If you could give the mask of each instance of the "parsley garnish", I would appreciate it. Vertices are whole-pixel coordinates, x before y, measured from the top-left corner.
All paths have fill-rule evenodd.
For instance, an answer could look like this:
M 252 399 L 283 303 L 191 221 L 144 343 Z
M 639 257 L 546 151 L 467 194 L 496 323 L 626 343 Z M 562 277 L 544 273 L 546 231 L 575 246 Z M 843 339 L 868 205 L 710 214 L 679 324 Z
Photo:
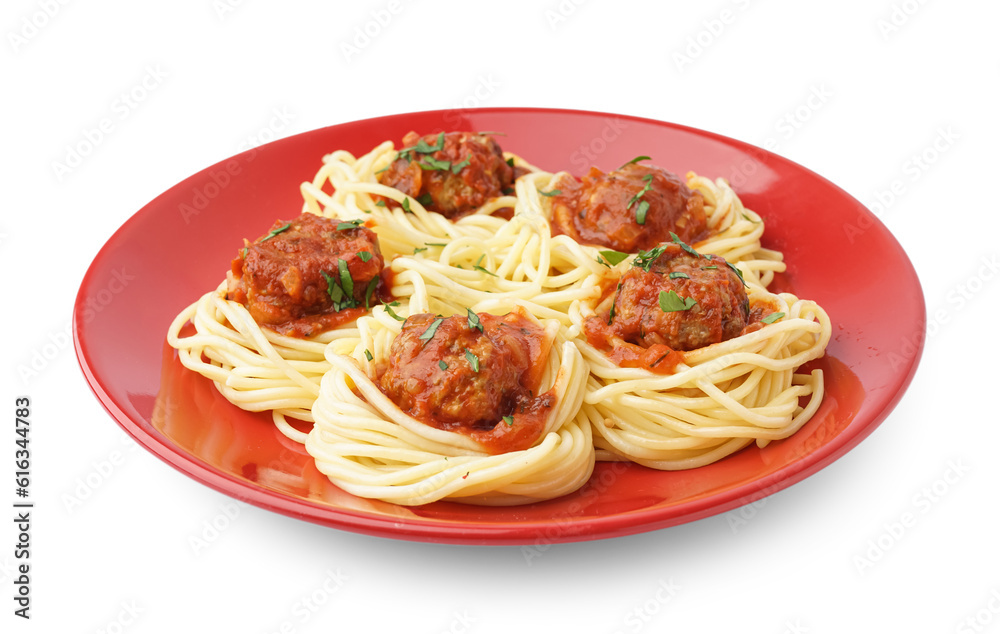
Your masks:
M 364 223 L 364 220 L 358 219 L 353 220 L 341 222 L 336 226 L 336 230 L 339 231 L 348 230 L 357 228 Z
M 375 206 L 381 207 L 385 207 L 386 205 L 385 200 L 379 199 L 381 200 L 379 200 L 375 202 Z
M 415 255 L 421 252 L 426 251 L 429 249 L 426 247 L 417 247 L 413 249 L 413 254 Z
M 346 295 L 353 297 L 354 287 L 353 280 L 350 274 L 346 261 L 342 259 L 338 258 L 338 268 L 340 276 L 340 281 L 341 285 Z
M 465 351 L 465 357 L 475 372 L 479 373 L 479 360 L 476 355 L 466 348 Z
M 691 255 L 697 258 L 703 257 L 707 259 L 712 256 L 702 255 L 680 239 L 674 232 L 670 232 L 670 235 L 673 242 L 681 246 L 682 249 Z
M 433 337 L 441 323 L 443 323 L 443 318 L 436 318 L 418 338 L 424 341 L 428 341 L 433 338 Z
M 387 313 L 393 318 L 398 321 L 405 321 L 405 319 L 397 314 L 392 310 L 392 306 L 397 306 L 400 304 L 397 302 L 392 302 L 388 304 L 384 304 L 384 307 Z
M 360 258 L 362 262 L 368 262 L 373 256 L 372 252 L 366 251 L 362 251 L 357 253 L 358 257 Z
M 635 213 L 636 223 L 640 225 L 644 225 L 646 220 L 646 216 L 649 208 L 649 203 L 644 200 L 640 201 Z
M 377 276 L 371 279 L 368 284 L 366 288 L 365 295 L 365 306 L 366 310 L 370 310 L 370 300 L 380 278 Z
M 652 158 L 648 156 L 637 156 L 619 167 L 618 170 L 620 170 L 629 165 L 637 163 L 644 160 L 649 160 Z
M 438 247 L 446 247 L 448 243 L 429 243 L 425 242 L 425 245 L 429 246 Z
M 671 279 L 690 279 L 689 275 L 683 272 L 670 272 L 668 276 L 670 280 Z
M 736 273 L 745 287 L 750 286 L 746 282 L 741 271 L 731 263 L 726 261 L 727 266 Z
M 342 259 L 338 259 L 338 269 L 339 285 L 337 277 L 332 276 L 324 271 L 320 271 L 327 284 L 327 293 L 333 305 L 335 312 L 339 312 L 346 308 L 352 308 L 358 305 L 353 296 L 353 281 L 347 268 L 346 262 Z
M 448 171 L 451 169 L 452 165 L 450 161 L 441 161 L 431 156 L 427 155 L 417 164 L 420 168 L 426 171 L 438 170 L 441 171 Z
M 639 251 L 639 252 L 631 264 L 641 268 L 645 271 L 648 272 L 654 261 L 663 253 L 666 248 L 665 245 L 660 245 L 648 251 Z
M 470 163 L 471 155 L 467 155 L 467 156 L 462 162 L 451 165 L 451 169 L 452 173 L 457 175 L 460 171 Z
M 628 258 L 629 254 L 613 250 L 601 250 L 599 252 L 599 256 L 598 262 L 601 262 L 602 257 L 610 266 L 614 266 Z
M 428 193 L 424 193 L 415 199 L 423 206 L 427 206 L 433 203 L 433 197 Z
M 693 307 L 697 302 L 695 299 L 688 297 L 681 298 L 674 290 L 669 291 L 661 291 L 659 295 L 659 303 L 660 307 L 663 312 L 669 312 L 686 311 Z
M 404 198 L 401 204 L 402 209 L 407 213 L 412 213 L 412 211 L 410 207 L 409 198 L 410 197 L 404 197 Z
M 616 302 L 618 294 L 623 284 L 620 280 L 616 288 L 615 295 L 612 305 L 609 312 L 608 325 L 610 325 L 614 318 L 616 310 Z
M 442 360 L 439 360 L 439 368 L 442 370 L 447 370 L 448 366 L 446 362 Z
M 477 314 L 470 309 L 472 308 L 467 308 L 468 326 L 469 330 L 477 329 L 481 332 L 484 332 L 484 328 Z
M 554 189 L 547 192 L 539 190 L 538 193 L 543 196 L 547 197 L 551 197 L 559 195 L 562 193 L 560 189 Z
M 514 159 L 515 158 L 511 157 L 507 159 L 506 162 L 509 166 L 513 168 L 514 166 Z
M 502 416 L 503 421 L 509 426 L 512 426 L 513 422 L 513 417 L 512 415 Z
M 703 270 L 714 270 L 718 269 L 718 265 L 712 265 L 708 266 L 700 267 L 702 271 Z
M 499 277 L 497 274 L 490 271 L 480 265 L 484 258 L 486 254 L 482 254 L 478 259 L 476 263 L 473 267 L 473 269 L 487 274 L 495 277 Z
M 260 243 L 262 243 L 289 229 L 291 226 L 291 221 L 282 226 L 271 230 L 265 237 L 260 240 Z
M 761 320 L 762 323 L 770 325 L 777 321 L 785 316 L 785 313 L 780 312 L 770 314 Z
M 437 137 L 436 142 L 434 146 L 428 145 L 424 139 L 420 139 L 413 149 L 418 153 L 427 154 L 442 150 L 444 146 L 445 132 L 440 132 Z
M 364 352 L 366 357 L 369 362 L 373 360 L 373 356 L 371 352 L 367 349 L 366 348 Z

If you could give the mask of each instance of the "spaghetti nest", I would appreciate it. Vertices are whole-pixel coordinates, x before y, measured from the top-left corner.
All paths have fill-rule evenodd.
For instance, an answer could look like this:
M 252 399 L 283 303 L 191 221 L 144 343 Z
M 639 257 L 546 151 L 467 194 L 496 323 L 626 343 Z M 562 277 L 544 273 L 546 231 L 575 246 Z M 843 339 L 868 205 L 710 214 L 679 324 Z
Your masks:
M 680 210 L 661 246 L 621 251 L 614 247 L 628 242 L 595 243 L 580 239 L 591 227 L 569 224 L 566 218 L 584 218 L 630 180 L 611 174 L 609 192 L 563 173 L 548 173 L 465 132 L 406 139 L 401 151 L 388 141 L 359 158 L 343 150 L 327 155 L 314 179 L 301 185 L 305 214 L 372 230 L 385 265 L 376 292 L 363 295 L 347 255 L 321 272 L 335 307 L 351 317 L 316 335 L 288 336 L 258 324 L 245 305 L 232 299 L 232 279 L 179 314 L 167 336 L 186 366 L 212 379 L 226 399 L 250 411 L 272 410 L 278 429 L 303 445 L 329 480 L 352 494 L 410 506 L 446 499 L 482 505 L 520 504 L 562 496 L 584 485 L 598 460 L 627 460 L 660 470 L 684 469 L 711 463 L 754 442 L 761 446 L 794 433 L 816 412 L 823 397 L 822 371 L 799 372 L 800 366 L 822 355 L 830 337 L 830 320 L 815 302 L 767 291 L 775 273 L 785 270 L 782 254 L 763 247 L 764 219 L 744 205 L 726 182 L 689 174 L 675 183 L 652 168 L 627 164 L 619 169 L 637 184 L 620 202 L 611 226 L 603 216 L 592 224 L 648 232 L 664 204 Z M 465 170 L 488 169 L 500 188 L 480 203 Z M 651 264 L 679 251 L 717 281 Z M 726 318 L 713 341 L 713 300 L 738 313 L 736 323 Z M 457 211 L 440 197 L 442 190 L 475 203 Z M 726 289 L 720 299 L 698 294 L 719 284 Z M 313 423 L 310 431 L 298 431 L 285 417 Z M 644 292 L 653 274 L 665 285 Z M 519 331 L 517 343 L 502 328 Z M 658 191 L 660 180 L 674 189 Z

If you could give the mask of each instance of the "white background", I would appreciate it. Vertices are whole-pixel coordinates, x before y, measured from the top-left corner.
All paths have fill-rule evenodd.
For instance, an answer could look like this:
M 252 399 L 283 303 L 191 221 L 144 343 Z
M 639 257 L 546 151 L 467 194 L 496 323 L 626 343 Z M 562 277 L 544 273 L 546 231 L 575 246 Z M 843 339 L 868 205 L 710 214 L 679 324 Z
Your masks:
M 372 630 L 426 632 L 578 631 L 583 632 L 1000 632 L 1000 541 L 997 537 L 1000 425 L 997 411 L 998 207 L 996 198 L 1000 52 L 997 3 L 891 0 L 808 3 L 785 0 L 718 0 L 702 3 L 549 0 L 495 3 L 365 0 L 344 3 L 187 0 L 157 3 L 6 0 L 0 13 L 2 101 L 2 216 L 0 228 L 5 373 L 0 391 L 0 501 L 13 504 L 14 397 L 28 394 L 33 402 L 32 620 L 14 618 L 14 524 L 0 518 L 0 630 L 10 632 L 312 632 Z M 619 539 L 555 546 L 530 559 L 522 548 L 438 546 L 367 537 L 316 526 L 238 503 L 189 479 L 135 445 L 103 410 L 83 379 L 67 334 L 76 291 L 90 261 L 116 228 L 147 202 L 185 177 L 262 140 L 383 114 L 474 105 L 563 107 L 607 111 L 673 121 L 763 145 L 824 175 L 872 208 L 907 250 L 923 283 L 930 323 L 922 364 L 902 402 L 869 439 L 821 473 L 752 506 L 675 528 Z M 114 124 L 69 173 L 54 167 L 106 117 Z M 82 504 L 66 504 L 83 479 L 107 472 Z M 135 90 L 143 99 L 127 104 L 120 96 Z

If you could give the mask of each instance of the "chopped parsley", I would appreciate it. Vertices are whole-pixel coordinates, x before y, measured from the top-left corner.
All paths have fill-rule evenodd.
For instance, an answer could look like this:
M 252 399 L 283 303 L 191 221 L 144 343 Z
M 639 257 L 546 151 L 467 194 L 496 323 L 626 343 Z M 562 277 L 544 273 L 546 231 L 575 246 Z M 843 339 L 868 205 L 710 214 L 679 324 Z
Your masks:
M 672 271 L 668 274 L 669 279 L 690 279 L 689 275 L 683 272 Z
M 265 237 L 260 240 L 260 243 L 262 243 L 289 229 L 291 226 L 291 221 L 282 226 L 271 230 Z
M 373 256 L 372 252 L 366 251 L 361 251 L 357 253 L 362 262 L 368 262 Z
M 635 215 L 636 223 L 640 225 L 644 225 L 646 220 L 646 216 L 649 208 L 649 204 L 646 200 L 642 200 L 637 207 Z
M 509 426 L 513 426 L 513 417 L 512 415 L 502 416 L 503 421 Z
M 599 255 L 598 262 L 603 264 L 605 262 L 601 262 L 601 257 L 608 264 L 606 265 L 614 266 L 628 258 L 629 254 L 613 250 L 600 250 Z
M 712 256 L 703 255 L 698 252 L 691 247 L 680 239 L 674 232 L 670 232 L 671 240 L 676 244 L 680 245 L 682 249 L 691 255 L 697 258 L 703 257 L 708 259 Z
M 608 325 L 610 325 L 615 317 L 617 296 L 623 284 L 620 280 L 617 286 L 614 298 L 609 312 Z
M 745 280 L 741 271 L 735 266 L 727 261 L 726 262 L 727 266 L 734 272 L 736 273 L 745 287 L 749 287 Z
M 452 173 L 456 175 L 465 167 L 469 165 L 471 157 L 471 155 L 467 155 L 467 157 L 462 161 L 458 163 L 452 164 L 451 169 Z
M 479 360 L 477 356 L 472 352 L 466 348 L 465 351 L 465 357 L 471 366 L 474 372 L 479 372 Z
M 448 369 L 448 367 L 447 363 L 443 360 L 439 360 L 438 364 L 440 369 L 443 371 Z
M 371 279 L 368 284 L 366 288 L 365 295 L 365 306 L 366 310 L 370 310 L 370 304 L 371 298 L 380 278 L 377 276 Z
M 393 318 L 398 321 L 405 321 L 405 318 L 400 316 L 393 311 L 392 306 L 397 306 L 400 304 L 396 301 L 395 301 L 388 304 L 384 304 L 384 307 L 387 313 Z
M 444 319 L 439 317 L 432 321 L 431 323 L 427 328 L 418 338 L 424 341 L 428 341 L 433 338 L 433 337 L 441 323 L 443 323 Z
M 402 202 L 401 205 L 402 209 L 407 213 L 412 213 L 412 209 L 411 209 L 409 201 L 409 197 L 405 197 Z
M 432 156 L 426 155 L 417 165 L 422 169 L 426 171 L 432 171 L 436 170 L 441 171 L 449 171 L 452 167 L 451 161 L 443 161 L 436 159 Z
M 414 248 L 413 253 L 415 255 L 421 252 L 427 251 L 429 249 L 426 247 L 418 247 Z
M 370 363 L 373 359 L 373 356 L 371 352 L 367 349 L 366 348 L 364 352 L 365 354 L 366 358 Z
M 703 270 L 714 270 L 718 269 L 718 265 L 710 265 L 708 266 L 700 267 L 702 271 Z
M 433 203 L 433 197 L 428 193 L 424 193 L 415 199 L 423 206 L 427 206 Z
M 656 259 L 663 253 L 666 248 L 665 245 L 660 245 L 648 251 L 639 251 L 632 263 L 633 266 L 640 267 L 646 272 L 650 271 L 651 266 Z
M 784 317 L 785 313 L 781 312 L 777 312 L 768 315 L 761 320 L 762 323 L 770 325 Z
M 674 290 L 668 291 L 661 291 L 659 295 L 659 303 L 660 307 L 663 312 L 675 312 L 688 310 L 698 303 L 695 299 L 688 297 L 680 297 Z
M 431 243 L 425 242 L 425 245 L 429 246 L 438 247 L 446 247 L 448 243 Z
M 514 159 L 515 158 L 511 157 L 507 159 L 506 162 L 509 166 L 513 168 L 514 166 Z
M 420 139 L 414 148 L 417 153 L 427 154 L 442 150 L 444 146 L 445 134 L 444 132 L 440 132 L 437 137 L 435 145 L 431 146 L 424 139 Z
M 358 219 L 353 220 L 341 222 L 336 226 L 336 231 L 341 231 L 353 229 L 357 228 L 364 223 L 364 220 Z
M 385 200 L 379 199 L 381 200 L 379 200 L 375 202 L 375 206 L 381 207 L 385 207 L 386 205 Z
M 547 197 L 551 197 L 559 195 L 562 193 L 560 189 L 554 189 L 547 192 L 539 190 L 538 193 L 543 196 Z
M 324 271 L 320 271 L 327 284 L 327 293 L 333 305 L 335 312 L 339 312 L 344 309 L 357 307 L 358 303 L 353 296 L 354 289 L 353 280 L 347 267 L 347 263 L 342 259 L 338 259 L 338 274 L 336 277 L 328 274 Z
M 645 160 L 649 160 L 652 158 L 648 156 L 638 156 L 628 161 L 619 167 L 618 170 L 620 170 L 627 166 L 631 164 L 635 164 L 641 161 Z
M 468 327 L 470 330 L 477 329 L 481 332 L 484 332 L 484 328 L 477 314 L 470 309 L 472 308 L 467 308 Z
M 478 259 L 472 269 L 485 273 L 494 277 L 500 277 L 495 273 L 490 271 L 480 265 L 484 258 L 486 254 L 482 254 Z

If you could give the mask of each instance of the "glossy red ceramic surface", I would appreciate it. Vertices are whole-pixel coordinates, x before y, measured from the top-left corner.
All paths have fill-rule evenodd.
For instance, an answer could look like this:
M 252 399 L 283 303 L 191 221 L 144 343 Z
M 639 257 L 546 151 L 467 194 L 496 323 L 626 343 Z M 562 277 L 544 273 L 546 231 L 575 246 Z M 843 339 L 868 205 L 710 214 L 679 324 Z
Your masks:
M 710 133 L 656 121 L 591 112 L 518 108 L 428 112 L 391 116 L 333 126 L 278 141 L 230 158 L 181 182 L 141 209 L 112 236 L 87 271 L 77 299 L 74 318 L 77 353 L 83 372 L 101 403 L 137 442 L 185 474 L 231 496 L 280 513 L 350 531 L 421 541 L 482 544 L 533 544 L 607 538 L 663 528 L 729 510 L 785 488 L 831 463 L 867 436 L 895 406 L 913 376 L 923 346 L 925 315 L 920 283 L 905 253 L 884 226 L 854 198 L 813 172 L 766 151 Z M 599 464 L 590 482 L 575 494 L 544 503 L 510 508 L 484 508 L 441 502 L 413 509 L 357 498 L 334 487 L 315 468 L 305 451 L 275 430 L 268 415 L 246 413 L 226 402 L 207 380 L 183 368 L 165 342 L 166 329 L 176 313 L 221 281 L 242 238 L 257 236 L 277 219 L 294 216 L 301 210 L 300 183 L 312 179 L 326 153 L 339 148 L 360 155 L 387 138 L 398 142 L 408 130 L 429 133 L 443 129 L 503 131 L 502 145 L 543 169 L 583 174 L 592 163 L 607 171 L 638 155 L 651 155 L 653 163 L 682 174 L 687 171 L 728 178 L 746 205 L 766 219 L 765 246 L 783 251 L 789 269 L 774 286 L 820 302 L 833 320 L 833 337 L 825 358 L 813 364 L 825 370 L 827 395 L 817 415 L 794 436 L 761 449 L 752 447 L 712 465 L 683 472 L 660 472 L 629 464 Z M 99 301 L 112 285 L 117 289 L 112 302 Z M 87 308 L 91 298 L 103 307 L 97 312 Z M 114 282 L 127 274 L 128 285 Z

